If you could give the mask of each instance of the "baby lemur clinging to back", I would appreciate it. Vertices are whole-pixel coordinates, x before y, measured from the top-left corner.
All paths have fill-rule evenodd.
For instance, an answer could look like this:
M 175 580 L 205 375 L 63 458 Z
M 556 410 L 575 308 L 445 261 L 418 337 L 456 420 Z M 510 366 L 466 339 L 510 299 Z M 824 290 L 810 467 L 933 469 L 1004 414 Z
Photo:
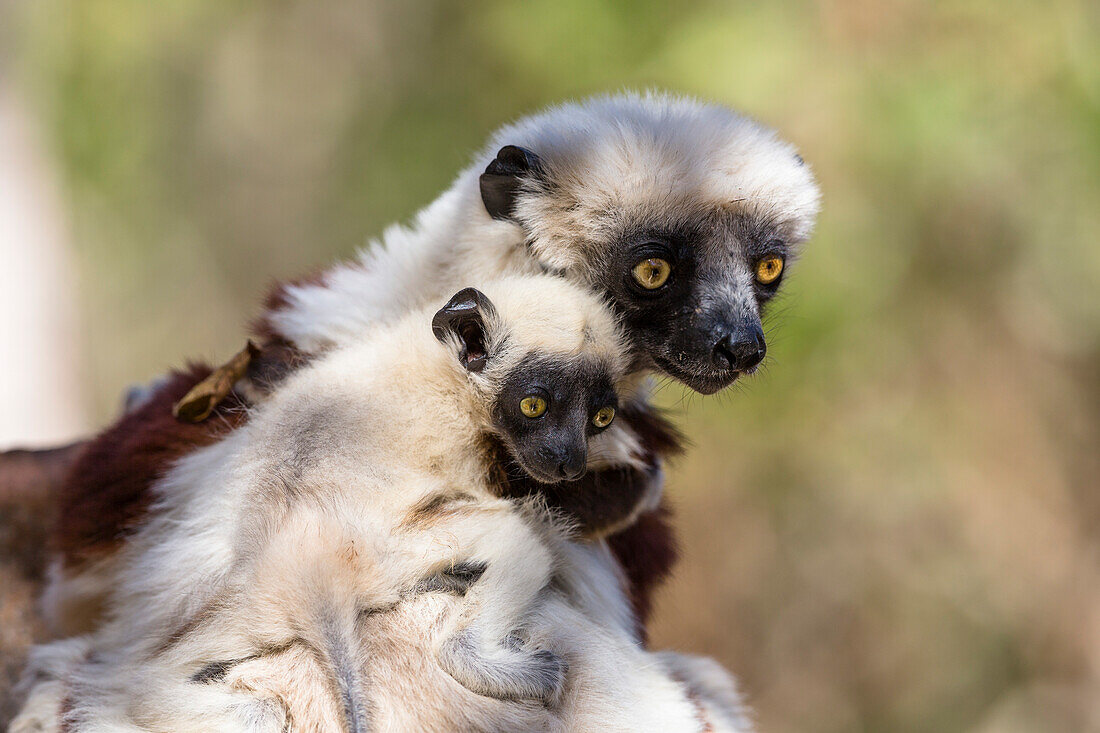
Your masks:
M 620 396 L 634 390 L 622 330 L 598 298 L 557 277 L 530 276 L 506 279 L 457 293 L 442 309 L 417 310 L 391 325 L 371 328 L 295 372 L 253 409 L 248 422 L 219 443 L 197 450 L 171 469 L 160 484 L 157 509 L 122 552 L 121 585 L 112 595 L 108 621 L 87 643 L 91 652 L 65 676 L 63 716 L 77 728 L 119 723 L 179 731 L 212 724 L 218 716 L 252 716 L 251 698 L 210 685 L 236 664 L 300 644 L 314 650 L 353 731 L 367 718 L 361 618 L 394 605 L 409 594 L 453 588 L 465 593 L 459 612 L 448 619 L 436 653 L 442 668 L 471 691 L 501 699 L 555 701 L 563 689 L 565 668 L 549 649 L 528 649 L 523 642 L 524 616 L 555 575 L 555 548 L 569 533 L 543 504 L 502 499 L 493 483 L 506 468 L 545 482 L 577 478 L 589 469 L 640 463 L 638 439 L 615 416 Z M 494 442 L 504 446 L 512 466 L 498 466 Z M 291 536 L 298 552 L 284 551 Z M 31 696 L 39 707 L 49 696 Z

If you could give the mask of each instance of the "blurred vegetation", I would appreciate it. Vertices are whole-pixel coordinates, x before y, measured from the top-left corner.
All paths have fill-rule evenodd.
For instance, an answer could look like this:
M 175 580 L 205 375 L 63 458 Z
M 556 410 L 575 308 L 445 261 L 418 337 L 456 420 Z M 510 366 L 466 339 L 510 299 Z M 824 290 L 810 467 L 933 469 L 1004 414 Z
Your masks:
M 64 173 L 82 285 L 85 373 L 103 420 L 114 412 L 123 387 L 196 355 L 219 359 L 236 350 L 269 280 L 302 273 L 350 253 L 389 222 L 406 218 L 440 192 L 495 126 L 550 102 L 620 88 L 666 87 L 730 104 L 778 127 L 816 168 L 826 197 L 823 217 L 772 318 L 768 369 L 722 398 L 703 400 L 669 385 L 661 393 L 696 445 L 673 471 L 670 492 L 679 508 L 686 557 L 659 608 L 656 643 L 715 655 L 739 675 L 764 731 L 1100 731 L 1100 5 L 1086 0 L 924 2 L 920 0 L 784 2 L 569 0 L 371 3 L 348 0 L 39 0 L 10 6 L 5 52 L 16 80 L 35 105 Z

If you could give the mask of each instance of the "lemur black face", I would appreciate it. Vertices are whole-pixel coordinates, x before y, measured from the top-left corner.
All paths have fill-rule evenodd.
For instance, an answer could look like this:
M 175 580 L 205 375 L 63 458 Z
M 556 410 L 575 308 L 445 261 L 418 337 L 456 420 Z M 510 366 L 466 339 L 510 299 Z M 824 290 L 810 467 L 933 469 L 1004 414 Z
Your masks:
M 620 313 L 634 348 L 653 366 L 703 394 L 710 394 L 732 383 L 739 375 L 752 372 L 765 356 L 766 346 L 760 320 L 764 305 L 775 295 L 781 282 L 788 247 L 769 229 L 740 218 L 727 221 L 708 217 L 691 227 L 641 229 L 625 233 L 614 239 L 607 257 L 599 268 L 597 282 L 606 290 L 615 309 Z
M 603 290 L 622 319 L 642 367 L 656 368 L 703 394 L 715 393 L 758 366 L 767 352 L 760 318 L 766 303 L 774 296 L 781 284 L 789 251 L 788 236 L 781 225 L 736 212 L 710 209 L 695 214 L 678 210 L 675 225 L 665 216 L 655 216 L 652 222 L 634 221 L 630 229 L 587 244 L 592 255 L 579 264 L 574 274 Z M 530 150 L 506 145 L 481 178 L 482 196 L 487 210 L 494 218 L 512 219 L 520 179 L 533 176 L 552 190 L 553 184 L 538 156 Z
M 545 484 L 581 478 L 586 470 L 589 438 L 607 428 L 614 419 L 617 399 L 610 373 L 595 360 L 576 357 L 530 354 L 505 379 L 492 410 L 493 427 L 519 466 L 534 479 Z

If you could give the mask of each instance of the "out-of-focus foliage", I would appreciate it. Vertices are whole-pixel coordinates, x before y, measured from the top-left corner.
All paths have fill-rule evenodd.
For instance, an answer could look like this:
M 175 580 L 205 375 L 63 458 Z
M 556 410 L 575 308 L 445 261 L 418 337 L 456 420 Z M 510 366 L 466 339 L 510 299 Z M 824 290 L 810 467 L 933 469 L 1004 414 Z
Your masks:
M 434 198 L 496 125 L 548 103 L 600 91 L 653 86 L 691 93 L 735 106 L 780 128 L 816 169 L 824 191 L 823 217 L 770 320 L 769 368 L 723 397 L 704 400 L 667 385 L 661 393 L 696 445 L 670 475 L 687 555 L 659 608 L 655 643 L 715 655 L 739 675 L 764 731 L 1022 731 L 1100 729 L 1100 5 L 1087 0 L 1005 1 L 636 2 L 591 0 L 372 3 L 352 0 L 36 0 L 16 6 L 4 36 L 17 81 L 35 103 L 64 172 L 82 275 L 87 376 L 106 420 L 123 388 L 191 355 L 223 358 L 237 350 L 267 282 L 326 264 Z

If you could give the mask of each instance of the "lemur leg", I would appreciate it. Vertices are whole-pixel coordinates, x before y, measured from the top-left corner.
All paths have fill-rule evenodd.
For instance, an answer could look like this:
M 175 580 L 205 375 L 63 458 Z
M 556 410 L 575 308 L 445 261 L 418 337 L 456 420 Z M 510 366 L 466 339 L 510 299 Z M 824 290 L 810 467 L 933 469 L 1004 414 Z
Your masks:
M 447 624 L 437 649 L 437 657 L 443 669 L 472 692 L 490 697 L 514 700 L 533 699 L 555 704 L 562 691 L 566 669 L 564 661 L 551 651 L 525 649 L 519 634 L 524 617 L 550 579 L 553 566 L 552 556 L 543 541 L 519 515 L 509 512 L 494 515 L 491 523 L 481 513 L 462 517 L 445 525 L 446 536 L 464 550 L 461 560 L 463 567 L 484 566 L 484 572 L 466 593 L 464 609 Z

